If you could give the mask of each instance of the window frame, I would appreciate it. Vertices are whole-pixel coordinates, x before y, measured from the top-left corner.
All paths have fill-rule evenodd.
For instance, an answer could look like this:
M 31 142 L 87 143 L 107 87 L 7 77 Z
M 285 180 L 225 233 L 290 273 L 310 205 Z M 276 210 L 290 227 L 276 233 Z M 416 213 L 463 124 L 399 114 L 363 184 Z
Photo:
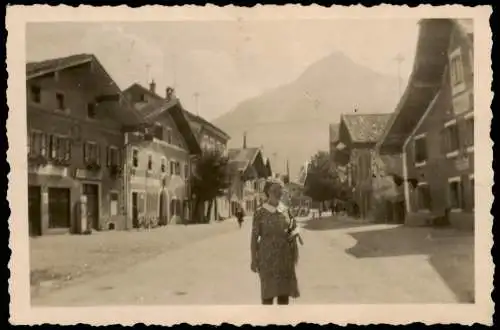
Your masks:
M 454 158 L 458 156 L 460 148 L 459 129 L 456 118 L 448 121 L 444 124 L 444 130 L 445 136 L 444 136 L 446 144 L 446 155 L 445 153 L 446 158 Z M 455 142 L 455 146 L 452 146 L 452 138 Z M 452 134 L 452 129 L 454 129 L 454 134 Z M 451 148 L 454 147 L 454 149 Z
M 55 93 L 56 103 L 56 110 L 65 112 L 67 109 L 65 93 L 61 92 L 62 91 L 58 91 Z M 61 105 L 61 100 L 62 102 L 62 108 Z
M 83 143 L 84 164 L 91 164 L 94 160 L 97 165 L 101 165 L 101 159 L 100 144 L 95 141 L 92 140 L 88 140 Z M 87 151 L 87 146 L 91 146 L 95 148 L 95 158 L 90 157 L 88 152 Z
M 137 169 L 139 166 L 139 148 L 135 147 L 132 147 L 131 150 L 131 164 L 132 168 Z M 136 152 L 136 156 L 135 154 Z
M 426 165 L 427 163 L 428 156 L 427 139 L 426 140 L 427 134 L 425 133 L 422 133 L 415 136 L 413 139 L 414 157 L 415 168 L 416 167 L 421 167 Z M 421 141 L 423 141 L 423 145 L 425 149 L 425 156 L 423 160 L 418 160 L 417 157 L 418 152 L 417 143 Z
M 416 191 L 417 193 L 417 211 L 423 213 L 427 213 L 431 212 L 432 205 L 431 204 L 431 196 L 430 185 L 426 182 L 423 181 L 418 183 Z M 430 200 L 427 202 L 431 205 L 429 205 L 422 207 L 423 204 L 426 204 L 421 201 L 421 190 L 419 190 L 423 187 L 425 187 L 428 191 Z
M 448 178 L 448 182 L 447 193 L 448 201 L 451 212 L 462 212 L 464 209 L 464 195 L 463 197 L 464 190 L 462 178 L 459 176 L 456 176 Z M 453 204 L 452 206 L 451 194 L 451 190 L 452 184 L 458 184 L 458 197 L 457 195 L 458 201 L 458 205 L 456 208 Z

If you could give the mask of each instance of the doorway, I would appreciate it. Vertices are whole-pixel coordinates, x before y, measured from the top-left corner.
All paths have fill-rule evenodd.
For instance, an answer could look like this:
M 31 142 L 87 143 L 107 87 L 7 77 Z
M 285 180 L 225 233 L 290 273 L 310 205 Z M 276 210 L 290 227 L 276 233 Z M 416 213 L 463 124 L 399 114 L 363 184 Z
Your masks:
M 29 186 L 28 193 L 28 200 L 29 234 L 31 236 L 42 236 L 41 211 L 41 187 L 37 186 Z
M 159 219 L 160 225 L 167 225 L 168 223 L 168 217 L 167 204 L 168 202 L 166 194 L 164 190 L 163 189 L 160 193 L 159 210 Z
M 70 218 L 70 188 L 48 188 L 48 202 L 49 228 L 54 229 L 69 228 L 71 223 Z
M 138 193 L 136 192 L 132 192 L 132 224 L 133 228 L 137 228 L 139 227 L 138 210 Z
M 96 184 L 83 184 L 83 193 L 87 199 L 87 220 L 94 230 L 100 230 L 99 215 L 99 186 Z

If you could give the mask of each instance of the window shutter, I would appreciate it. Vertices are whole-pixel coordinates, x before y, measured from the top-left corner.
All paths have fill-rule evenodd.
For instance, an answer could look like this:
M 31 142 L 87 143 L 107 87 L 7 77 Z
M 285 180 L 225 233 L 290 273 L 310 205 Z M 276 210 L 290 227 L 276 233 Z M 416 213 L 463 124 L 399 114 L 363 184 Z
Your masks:
M 65 153 L 64 158 L 67 162 L 68 161 L 71 159 L 71 140 L 70 138 L 66 138 L 65 141 Z
M 50 159 L 54 159 L 55 157 L 55 139 L 54 135 L 50 135 L 49 138 L 49 157 Z

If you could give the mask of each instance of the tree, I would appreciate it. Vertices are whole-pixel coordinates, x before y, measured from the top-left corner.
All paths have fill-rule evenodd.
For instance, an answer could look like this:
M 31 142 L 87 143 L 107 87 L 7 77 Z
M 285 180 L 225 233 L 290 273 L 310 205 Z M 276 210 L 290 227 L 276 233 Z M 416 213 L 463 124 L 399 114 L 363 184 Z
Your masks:
M 228 177 L 228 158 L 218 151 L 216 150 L 208 150 L 203 152 L 197 161 L 194 172 L 192 176 L 192 193 L 194 196 L 194 216 L 199 222 L 203 216 L 204 221 L 208 221 L 212 208 L 214 200 L 219 196 L 223 196 L 224 192 L 230 185 Z M 203 207 L 208 200 L 209 204 L 205 215 L 203 215 Z
M 341 185 L 340 181 L 334 167 L 327 152 L 319 151 L 312 157 L 307 170 L 307 175 L 305 183 L 305 194 L 317 202 L 322 202 L 336 198 Z

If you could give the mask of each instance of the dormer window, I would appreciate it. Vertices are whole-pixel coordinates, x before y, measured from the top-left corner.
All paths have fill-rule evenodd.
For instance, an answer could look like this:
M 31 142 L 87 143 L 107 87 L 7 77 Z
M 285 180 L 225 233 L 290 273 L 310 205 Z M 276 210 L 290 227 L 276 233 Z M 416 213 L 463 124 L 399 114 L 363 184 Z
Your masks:
M 146 100 L 145 94 L 140 94 L 139 97 L 139 101 L 141 102 L 145 102 Z

